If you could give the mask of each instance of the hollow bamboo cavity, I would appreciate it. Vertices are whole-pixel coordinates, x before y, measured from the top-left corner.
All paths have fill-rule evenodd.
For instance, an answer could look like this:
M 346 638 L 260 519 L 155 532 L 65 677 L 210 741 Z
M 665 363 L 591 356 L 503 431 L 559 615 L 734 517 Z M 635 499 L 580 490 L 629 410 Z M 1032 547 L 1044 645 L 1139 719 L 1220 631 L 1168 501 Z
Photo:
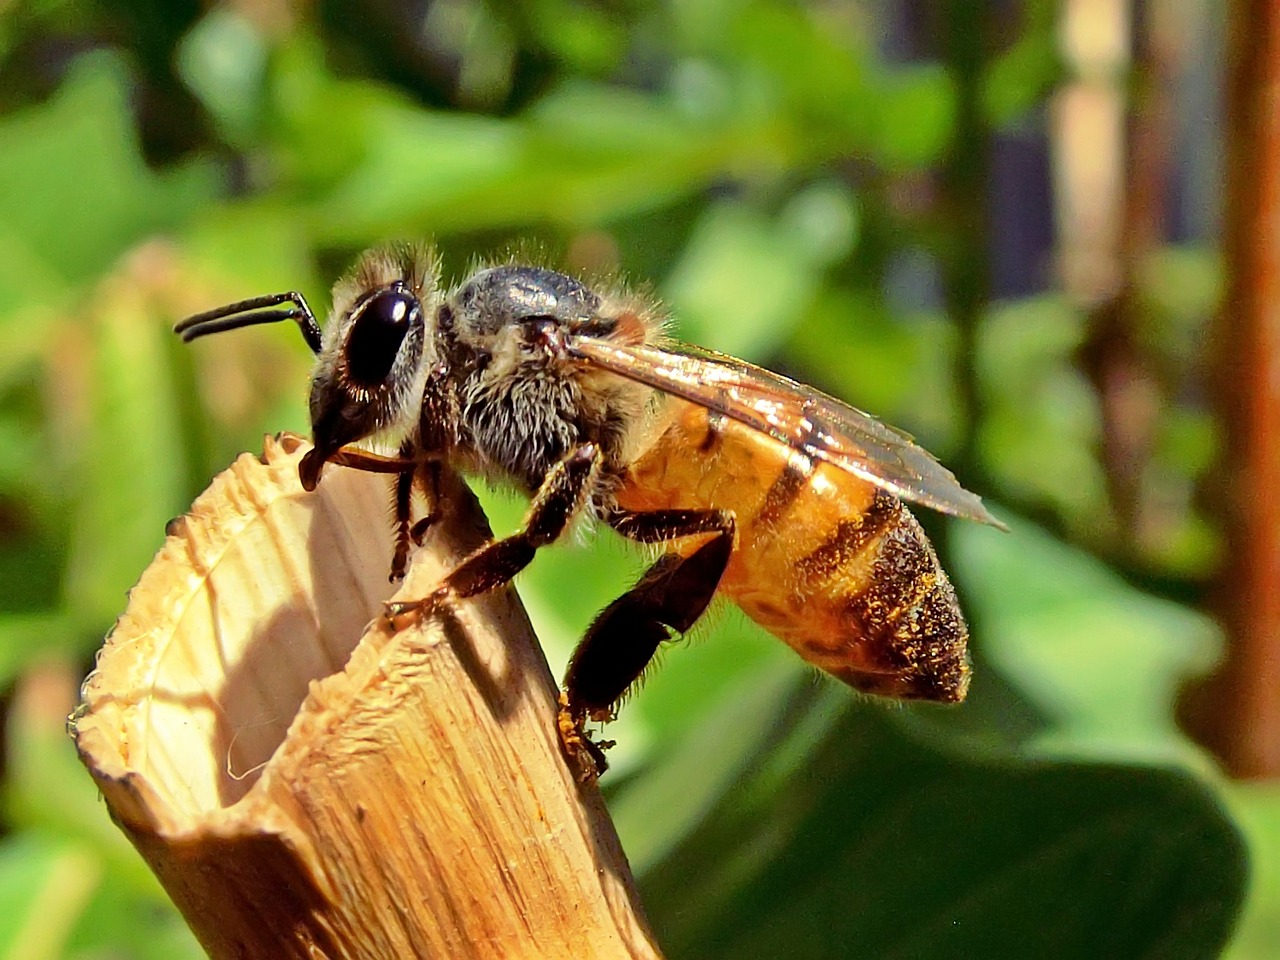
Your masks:
M 555 729 L 556 687 L 516 598 L 509 589 L 461 606 L 455 614 L 394 633 L 380 620 L 391 550 L 387 478 L 331 467 L 313 495 L 301 491 L 296 471 L 305 443 L 267 440 L 262 460 L 243 455 L 174 523 L 162 551 L 143 575 L 85 686 L 71 733 L 113 816 L 154 870 L 208 952 L 215 958 L 451 958 L 658 957 L 640 913 L 626 862 L 595 786 L 580 785 L 562 757 Z M 466 487 L 449 477 L 447 515 L 416 554 L 398 597 L 419 597 L 489 534 Z

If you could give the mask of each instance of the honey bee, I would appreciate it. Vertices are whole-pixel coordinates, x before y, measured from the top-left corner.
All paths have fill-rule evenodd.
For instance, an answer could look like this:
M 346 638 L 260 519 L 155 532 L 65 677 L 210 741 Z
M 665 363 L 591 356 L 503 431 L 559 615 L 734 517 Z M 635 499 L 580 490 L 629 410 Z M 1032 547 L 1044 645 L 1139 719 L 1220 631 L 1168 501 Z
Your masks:
M 596 616 L 570 659 L 560 703 L 560 739 L 586 777 L 604 770 L 603 751 L 584 731 L 587 721 L 607 721 L 662 645 L 691 629 L 718 592 L 813 664 L 863 693 L 957 703 L 969 687 L 968 630 L 954 591 L 924 533 L 902 501 L 999 526 L 982 502 L 908 436 L 834 398 L 738 359 L 667 340 L 664 313 L 652 299 L 612 286 L 592 288 L 568 275 L 538 266 L 507 262 L 475 271 L 453 289 L 442 288 L 440 260 L 428 247 L 392 246 L 367 252 L 334 288 L 330 318 L 323 332 L 302 295 L 292 291 L 239 302 L 188 318 L 174 328 L 186 340 L 253 324 L 293 320 L 316 356 L 309 401 L 313 446 L 299 465 L 302 486 L 314 490 L 327 463 L 392 474 L 395 526 L 391 578 L 402 577 L 410 550 L 440 514 L 439 477 L 444 465 L 516 487 L 532 498 L 521 530 L 486 544 L 462 561 L 428 598 L 388 605 L 392 619 L 419 616 L 507 583 L 583 514 L 633 540 L 666 548 L 633 587 Z M 399 456 L 382 456 L 353 446 L 367 440 L 391 441 Z M 413 524 L 410 501 L 416 487 L 426 494 L 427 516 Z

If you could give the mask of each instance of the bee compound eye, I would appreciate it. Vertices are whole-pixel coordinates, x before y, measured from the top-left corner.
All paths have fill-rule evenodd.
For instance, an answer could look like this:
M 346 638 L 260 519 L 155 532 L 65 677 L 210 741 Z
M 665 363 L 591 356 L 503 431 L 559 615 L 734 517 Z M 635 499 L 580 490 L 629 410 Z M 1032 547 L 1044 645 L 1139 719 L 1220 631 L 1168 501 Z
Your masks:
M 416 297 L 400 289 L 394 288 L 375 293 L 363 306 L 354 321 L 345 345 L 345 358 L 348 375 L 352 381 L 365 386 L 381 384 L 389 374 L 401 345 L 421 309 Z

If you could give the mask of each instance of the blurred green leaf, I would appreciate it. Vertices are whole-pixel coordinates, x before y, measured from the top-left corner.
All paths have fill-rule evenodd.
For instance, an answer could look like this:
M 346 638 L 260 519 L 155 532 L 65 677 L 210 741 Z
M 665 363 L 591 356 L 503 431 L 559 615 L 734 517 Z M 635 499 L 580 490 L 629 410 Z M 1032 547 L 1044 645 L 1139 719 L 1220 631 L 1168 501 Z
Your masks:
M 10 960 L 91 960 L 103 957 L 126 956 L 142 960 L 197 960 L 206 956 L 181 918 L 161 897 L 141 897 L 127 885 L 121 886 L 93 852 L 50 831 L 26 831 L 0 843 L 0 955 Z
M 82 853 L 93 858 L 95 871 L 103 871 L 120 894 L 148 901 L 155 908 L 167 902 L 158 882 L 116 824 L 109 818 L 95 783 L 86 773 L 66 732 L 66 718 L 73 700 L 67 684 L 72 675 L 65 662 L 46 657 L 29 674 L 15 701 L 17 706 L 10 714 L 5 744 L 8 767 L 4 798 L 7 819 L 24 829 L 75 843 Z
M 372 238 L 443 232 L 462 228 L 515 227 L 537 223 L 578 225 L 599 222 L 653 208 L 708 184 L 731 159 L 745 154 L 771 164 L 773 147 L 768 129 L 712 128 L 691 123 L 665 105 L 624 90 L 586 89 L 570 85 L 548 95 L 524 118 L 512 120 L 421 111 L 389 95 L 368 94 L 349 121 L 360 127 L 366 154 L 334 188 L 308 207 L 313 234 L 330 243 L 367 243 Z M 307 121 L 324 125 L 324 136 L 331 134 L 335 108 Z M 342 123 L 344 104 L 337 103 L 338 123 Z M 318 128 L 303 139 L 321 135 Z
M 178 912 L 162 897 L 142 897 L 129 888 L 108 882 L 102 884 L 83 910 L 65 956 L 70 960 L 97 960 L 105 956 L 127 955 L 132 960 L 204 960 L 207 956 Z
M 1185 368 L 1200 362 L 1203 345 L 1205 319 L 1219 309 L 1224 290 L 1223 266 L 1216 251 L 1200 248 L 1165 246 L 1156 250 L 1139 265 L 1138 275 L 1139 293 L 1147 309 L 1137 312 L 1135 322 L 1145 348 L 1170 367 Z
M 84 642 L 83 634 L 74 618 L 62 611 L 27 613 L 8 610 L 0 618 L 0 689 L 8 689 L 30 663 L 53 654 L 73 655 Z M 0 584 L 24 583 L 21 576 L 0 566 Z M 0 554 L 0 564 L 10 556 Z M 22 559 L 22 554 L 15 551 L 18 559 Z M 24 584 L 29 587 L 32 576 Z
M 162 543 L 166 521 L 184 511 L 185 471 L 180 455 L 180 434 L 175 414 L 169 357 L 171 318 L 157 314 L 157 303 L 147 297 L 141 273 L 122 273 L 112 278 L 100 293 L 88 332 L 93 342 L 90 422 L 78 452 L 83 480 L 68 563 L 66 593 L 68 605 L 87 627 L 103 629 L 122 608 L 125 594 Z
M 784 341 L 816 293 L 820 278 L 817 266 L 768 219 L 743 204 L 726 204 L 709 208 L 694 230 L 684 254 L 661 290 L 676 316 L 678 333 L 685 339 L 709 345 L 731 354 L 747 356 L 767 355 Z
M 148 233 L 172 227 L 216 195 L 216 185 L 208 167 L 192 164 L 157 176 L 143 164 L 127 107 L 128 77 L 118 58 L 102 53 L 77 58 L 55 99 L 0 121 L 0 213 L 0 236 L 19 237 L 44 268 L 67 281 L 83 281 L 104 270 L 119 253 Z
M 855 196 L 847 187 L 837 181 L 825 180 L 814 183 L 800 191 L 788 201 L 779 216 L 779 231 L 799 248 L 798 253 L 815 264 L 831 265 L 850 255 L 856 247 L 860 213 Z
M 61 266 L 45 260 L 31 245 L 22 231 L 0 219 L 0 336 L 6 349 L 0 348 L 0 382 L 6 382 L 44 348 L 47 336 L 53 329 L 53 325 L 42 321 L 46 309 L 69 299 Z
M 616 9 L 608 10 L 575 0 L 543 0 L 531 10 L 531 22 L 540 45 L 573 70 L 589 75 L 604 75 L 618 64 L 625 52 L 628 41 L 626 26 L 621 20 Z
M 480 0 L 439 0 L 425 8 L 421 26 L 422 36 L 431 38 L 431 46 L 457 64 L 453 82 L 453 96 L 458 104 L 479 111 L 491 110 L 501 106 L 510 96 L 519 51 L 515 33 L 526 28 L 523 23 L 514 26 L 512 20 L 525 20 L 520 11 L 498 7 Z M 560 11 L 568 20 L 573 16 L 567 5 Z M 538 24 L 537 9 L 530 12 L 534 26 Z M 565 45 L 569 53 L 574 45 L 570 42 Z
M 331 188 L 361 163 L 380 133 L 369 120 L 369 115 L 385 99 L 399 104 L 402 98 L 370 82 L 341 82 L 327 70 L 324 50 L 316 36 L 301 30 L 273 52 L 268 67 L 263 141 L 258 144 L 265 156 L 255 156 L 254 174 L 268 186 L 287 185 L 289 194 L 307 196 Z
M 1249 844 L 1252 880 L 1249 896 L 1240 924 L 1230 945 L 1223 954 L 1224 960 L 1263 960 L 1274 955 L 1276 946 L 1280 941 L 1280 789 L 1273 783 L 1236 783 L 1225 786 L 1224 795 L 1229 807 L 1237 817 L 1241 829 Z
M 812 141 L 843 144 L 846 153 L 867 148 L 872 143 L 878 91 L 868 79 L 866 42 L 854 25 L 836 9 L 806 8 L 784 3 L 761 1 L 720 8 L 720 23 L 709 23 L 705 41 L 717 49 L 717 53 L 769 92 L 758 107 L 793 121 Z
M 92 856 L 66 841 L 30 833 L 0 840 L 0 955 L 13 960 L 56 960 L 61 957 L 82 911 L 101 881 L 101 867 Z
M 1029 524 L 1009 516 L 1010 534 L 974 524 L 955 523 L 950 534 L 956 576 L 965 584 L 985 657 L 1009 677 L 1054 725 L 1045 737 L 1050 748 L 1165 759 L 1187 756 L 1189 745 L 1176 726 L 1172 705 L 1180 685 L 1191 676 L 1206 672 L 1215 662 L 1222 638 L 1210 618 L 1179 605 L 1142 594 L 1085 552 L 1061 543 Z
M 953 85 L 947 73 L 934 65 L 901 70 L 886 74 L 878 85 L 874 104 L 879 123 L 875 144 L 874 158 L 891 169 L 919 167 L 939 159 L 951 140 L 956 105 Z
M 1049 13 L 1039 18 L 1040 22 L 1029 27 L 1025 34 L 991 61 L 987 68 L 982 93 L 983 101 L 988 122 L 997 127 L 1010 125 L 1040 104 L 1061 76 L 1063 69 L 1058 52 L 1057 17 L 1053 5 L 1040 0 L 1033 5 Z
M 844 709 L 816 733 L 811 717 L 831 711 L 821 695 L 812 704 L 798 705 L 767 736 L 720 725 L 730 750 L 740 738 L 751 744 L 739 776 L 671 854 L 641 878 L 646 907 L 669 957 L 867 957 L 1203 957 L 1213 955 L 1229 933 L 1246 885 L 1242 840 L 1202 785 L 1180 773 L 1113 766 L 979 761 L 944 755 L 905 737 L 882 708 Z
M 984 320 L 979 341 L 978 374 L 987 397 L 987 416 L 979 431 L 986 469 L 1016 498 L 1051 505 L 1071 523 L 1095 525 L 1109 516 L 1102 472 L 1094 454 L 1100 427 L 1096 396 L 1072 357 L 1083 336 L 1083 317 L 1058 296 L 1025 299 L 993 310 Z
M 795 364 L 797 375 L 915 436 L 931 451 L 943 457 L 959 428 L 953 381 L 950 375 L 954 353 L 954 330 L 940 317 L 920 316 L 908 321 L 892 316 L 878 294 L 828 289 L 815 302 L 787 346 L 786 359 Z
M 264 103 L 267 51 L 264 39 L 249 20 L 229 9 L 213 9 L 185 37 L 178 51 L 178 67 L 184 81 L 199 98 L 224 131 L 229 142 L 247 146 L 262 118 Z

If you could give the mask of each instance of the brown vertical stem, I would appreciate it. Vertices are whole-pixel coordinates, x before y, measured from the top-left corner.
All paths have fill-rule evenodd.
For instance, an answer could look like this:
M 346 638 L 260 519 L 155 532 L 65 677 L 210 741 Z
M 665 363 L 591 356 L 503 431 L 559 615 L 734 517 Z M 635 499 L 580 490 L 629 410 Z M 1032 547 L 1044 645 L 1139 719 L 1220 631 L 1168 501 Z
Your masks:
M 1229 637 L 1227 658 L 1219 674 L 1189 702 L 1190 723 L 1237 776 L 1256 778 L 1280 775 L 1280 3 L 1275 0 L 1240 0 L 1231 6 L 1229 45 L 1226 253 L 1229 292 L 1216 328 L 1215 386 L 1227 438 L 1219 498 L 1228 551 L 1216 590 L 1217 608 Z
M 1173 141 L 1172 91 L 1178 62 L 1167 25 L 1162 25 L 1155 5 L 1145 6 L 1144 27 L 1136 35 L 1135 94 L 1129 113 L 1128 144 L 1116 242 L 1116 285 L 1089 309 L 1088 329 L 1080 360 L 1098 395 L 1102 422 L 1101 453 L 1110 502 L 1119 527 L 1119 547 L 1140 553 L 1149 528 L 1144 509 L 1143 485 L 1165 392 L 1146 353 L 1139 330 L 1142 306 L 1138 274 L 1143 261 L 1161 241 L 1168 172 L 1167 146 Z M 1121 75 L 1110 80 L 1121 97 Z

